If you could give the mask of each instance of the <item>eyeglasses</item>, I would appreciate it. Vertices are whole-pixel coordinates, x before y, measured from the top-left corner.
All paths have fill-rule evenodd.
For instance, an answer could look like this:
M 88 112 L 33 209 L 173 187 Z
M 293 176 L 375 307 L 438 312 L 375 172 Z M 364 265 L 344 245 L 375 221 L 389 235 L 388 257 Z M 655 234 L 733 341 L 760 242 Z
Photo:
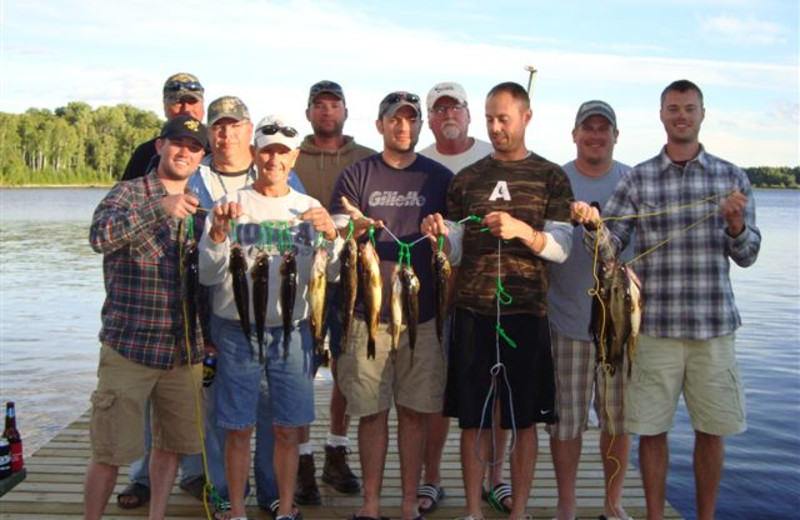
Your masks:
M 242 128 L 246 125 L 247 121 L 242 120 L 234 123 L 215 123 L 209 126 L 212 131 L 216 132 L 220 132 L 224 130 L 230 131 L 235 130 Z
M 453 112 L 460 112 L 466 108 L 466 104 L 456 104 L 449 106 L 438 106 L 433 108 L 433 112 L 440 115 L 444 115 L 448 112 L 452 111 Z
M 195 92 L 199 92 L 203 93 L 204 89 L 202 85 L 198 82 L 194 81 L 190 82 L 180 81 L 169 81 L 164 87 L 164 91 L 174 91 L 187 90 Z
M 285 126 L 281 126 L 273 123 L 262 127 L 256 131 L 264 135 L 268 135 L 269 136 L 274 135 L 279 132 L 285 136 L 290 138 L 294 137 L 298 135 L 298 131 L 292 127 Z
M 420 100 L 419 96 L 411 93 L 401 92 L 394 92 L 386 96 L 381 103 L 381 105 L 394 104 L 399 102 L 404 101 L 415 104 L 419 104 Z
M 343 89 L 338 83 L 331 81 L 320 81 L 312 86 L 310 90 L 310 97 L 314 97 L 318 94 L 324 92 L 342 93 Z

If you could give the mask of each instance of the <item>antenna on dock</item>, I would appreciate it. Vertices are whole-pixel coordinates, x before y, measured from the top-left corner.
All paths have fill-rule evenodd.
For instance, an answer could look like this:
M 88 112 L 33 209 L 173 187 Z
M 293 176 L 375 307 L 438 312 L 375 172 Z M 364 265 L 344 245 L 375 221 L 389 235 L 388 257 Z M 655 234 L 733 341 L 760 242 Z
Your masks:
M 534 81 L 535 80 L 535 76 L 538 71 L 531 65 L 527 65 L 526 67 L 525 65 L 525 70 L 529 72 L 529 76 L 527 90 L 529 96 L 530 96 Z

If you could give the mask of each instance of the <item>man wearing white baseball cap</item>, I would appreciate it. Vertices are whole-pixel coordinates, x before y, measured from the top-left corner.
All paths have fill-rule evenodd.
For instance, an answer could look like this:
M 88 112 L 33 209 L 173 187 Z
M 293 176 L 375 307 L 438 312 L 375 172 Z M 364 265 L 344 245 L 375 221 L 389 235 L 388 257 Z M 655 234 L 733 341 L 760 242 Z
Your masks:
M 318 233 L 323 236 L 320 246 L 327 251 L 327 279 L 334 281 L 338 278 L 338 257 L 343 243 L 330 216 L 320 202 L 293 189 L 289 184 L 289 176 L 299 153 L 299 134 L 283 117 L 271 115 L 261 119 L 254 132 L 253 149 L 257 177 L 253 184 L 225 196 L 215 208 L 200 242 L 200 282 L 206 285 L 218 285 L 211 308 L 219 325 L 211 331 L 220 356 L 217 381 L 218 426 L 226 429 L 225 468 L 231 503 L 231 520 L 247 518 L 244 500 L 250 462 L 250 438 L 257 420 L 259 389 L 262 375 L 266 369 L 274 438 L 273 458 L 279 498 L 275 514 L 278 520 L 299 520 L 303 516 L 293 505 L 301 430 L 314 420 L 313 347 L 308 321 L 309 305 L 306 295 Z M 251 346 L 259 344 L 257 333 L 243 334 L 229 261 L 233 244 L 242 249 L 245 273 L 250 273 L 257 256 L 266 250 L 269 287 L 262 340 L 266 348 L 263 364 L 251 363 L 251 358 L 260 356 Z M 280 296 L 283 276 L 292 276 L 295 287 L 290 321 L 284 321 L 285 304 L 293 299 Z M 249 323 L 255 322 L 254 306 L 247 301 Z M 250 276 L 246 276 L 250 295 L 255 293 Z

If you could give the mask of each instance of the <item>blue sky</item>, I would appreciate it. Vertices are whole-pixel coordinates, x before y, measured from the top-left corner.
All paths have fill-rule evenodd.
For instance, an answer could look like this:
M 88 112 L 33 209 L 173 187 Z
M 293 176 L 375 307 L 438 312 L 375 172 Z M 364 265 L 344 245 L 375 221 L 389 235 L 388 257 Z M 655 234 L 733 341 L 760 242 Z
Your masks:
M 160 89 L 166 76 L 182 70 L 197 74 L 206 88 L 206 102 L 222 95 L 239 95 L 248 105 L 255 120 L 269 113 L 283 113 L 304 132 L 311 131 L 303 115 L 309 85 L 321 79 L 333 79 L 344 86 L 350 112 L 345 131 L 375 149 L 382 144 L 373 124 L 380 99 L 392 90 L 408 90 L 424 96 L 436 81 L 460 81 L 469 92 L 472 117 L 471 135 L 485 139 L 483 96 L 494 84 L 509 80 L 527 84 L 526 64 L 538 69 L 533 90 L 534 118 L 526 136 L 529 148 L 560 164 L 572 159 L 575 152 L 570 133 L 578 104 L 589 99 L 605 99 L 617 110 L 620 133 L 615 157 L 632 165 L 655 155 L 666 140 L 658 115 L 659 92 L 671 81 L 682 78 L 694 80 L 704 90 L 706 114 L 700 138 L 709 151 L 741 165 L 798 165 L 798 3 L 794 0 L 610 0 L 601 2 L 483 1 L 299 1 L 242 0 L 179 2 L 156 0 L 113 2 L 105 0 L 0 0 L 0 112 L 22 112 L 30 107 L 54 109 L 71 101 L 85 101 L 94 107 L 124 102 L 162 114 Z M 420 147 L 433 141 L 426 125 L 420 139 Z

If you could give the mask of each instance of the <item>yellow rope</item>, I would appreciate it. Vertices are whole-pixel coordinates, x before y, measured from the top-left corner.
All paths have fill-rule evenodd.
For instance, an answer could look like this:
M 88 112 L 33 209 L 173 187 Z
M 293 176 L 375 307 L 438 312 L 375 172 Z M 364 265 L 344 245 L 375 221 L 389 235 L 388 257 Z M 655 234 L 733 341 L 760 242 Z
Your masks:
M 606 308 L 599 294 L 600 282 L 597 272 L 597 265 L 599 257 L 600 234 L 606 231 L 603 222 L 624 220 L 649 218 L 666 214 L 701 205 L 720 198 L 730 196 L 735 190 L 731 192 L 710 196 L 698 201 L 668 208 L 655 212 L 641 214 L 602 218 L 596 231 L 593 257 L 592 272 L 595 283 L 595 287 L 589 290 L 589 296 L 596 297 L 601 309 L 601 323 L 599 339 L 600 359 L 599 364 L 603 372 L 604 384 L 603 408 L 605 412 L 611 438 L 607 449 L 604 454 L 605 460 L 612 461 L 615 465 L 615 469 L 609 477 L 606 489 L 606 498 L 610 511 L 615 512 L 615 505 L 610 502 L 611 487 L 622 468 L 619 460 L 611 454 L 616 440 L 616 432 L 608 405 L 609 377 L 613 377 L 611 373 L 611 366 L 607 360 L 607 354 L 605 350 L 606 314 Z M 718 210 L 715 209 L 689 225 L 670 236 L 638 255 L 627 263 L 627 266 L 637 261 L 702 223 L 717 214 Z M 629 343 L 630 355 L 630 364 L 632 364 L 636 354 L 635 345 L 632 349 Z
M 189 337 L 189 318 L 188 303 L 184 297 L 182 304 L 182 310 L 184 325 L 184 341 L 186 349 L 187 361 L 187 369 L 189 372 L 192 387 L 196 389 L 195 393 L 195 406 L 196 424 L 201 444 L 201 454 L 204 472 L 203 504 L 207 520 L 212 520 L 213 514 L 209 506 L 208 497 L 208 490 L 212 488 L 209 475 L 207 456 L 205 445 L 205 435 L 202 417 L 202 406 L 201 385 L 196 384 L 195 376 L 192 370 L 191 358 L 192 354 L 192 347 Z M 185 275 L 185 270 L 183 262 L 184 247 L 183 234 L 183 220 L 179 225 L 178 235 L 179 239 L 179 273 L 181 282 Z

